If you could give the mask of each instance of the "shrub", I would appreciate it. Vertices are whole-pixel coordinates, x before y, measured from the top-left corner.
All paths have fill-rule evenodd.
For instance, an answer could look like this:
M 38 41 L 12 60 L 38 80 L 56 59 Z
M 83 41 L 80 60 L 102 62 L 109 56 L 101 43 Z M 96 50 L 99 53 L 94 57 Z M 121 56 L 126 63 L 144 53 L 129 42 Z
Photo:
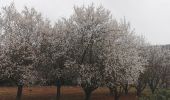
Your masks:
M 152 94 L 147 96 L 143 96 L 138 99 L 141 100 L 170 100 L 170 90 L 160 89 L 162 90 L 158 90 L 154 93 L 156 94 Z

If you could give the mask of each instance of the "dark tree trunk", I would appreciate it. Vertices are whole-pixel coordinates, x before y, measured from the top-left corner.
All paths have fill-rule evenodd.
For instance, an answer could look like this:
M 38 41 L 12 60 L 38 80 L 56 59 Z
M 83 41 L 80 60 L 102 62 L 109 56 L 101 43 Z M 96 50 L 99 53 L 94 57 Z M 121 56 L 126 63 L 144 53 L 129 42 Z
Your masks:
M 92 91 L 85 91 L 85 100 L 90 100 Z
M 110 92 L 110 95 L 114 95 L 114 88 L 108 87 Z
M 153 95 L 155 91 L 155 88 L 153 88 L 151 89 L 152 93 Z
M 139 84 L 135 87 L 137 91 L 136 95 L 139 97 L 140 97 L 142 92 L 145 88 L 146 86 L 146 82 L 140 82 L 142 83 L 138 82 Z
M 118 91 L 116 87 L 114 89 L 114 100 L 119 100 L 119 96 L 120 98 Z
M 18 85 L 17 96 L 16 95 L 16 100 L 21 100 L 22 93 L 23 85 Z
M 91 86 L 87 87 L 83 87 L 82 85 L 82 87 L 85 93 L 85 100 L 90 100 L 91 96 L 91 93 L 96 89 L 98 88 L 96 87 Z
M 160 77 L 159 76 L 158 77 L 156 73 L 155 75 L 154 75 L 149 79 L 148 84 L 151 90 L 152 94 L 154 94 L 157 87 L 160 81 Z
M 139 90 L 137 90 L 137 96 L 140 97 L 141 95 L 141 91 Z
M 128 93 L 128 84 L 125 84 L 124 89 L 125 95 L 129 94 Z
M 56 96 L 56 100 L 60 100 L 61 92 L 61 81 L 59 80 L 56 81 L 57 92 Z
M 155 90 L 157 85 L 156 86 L 153 82 L 152 84 L 149 84 L 152 94 L 154 94 Z

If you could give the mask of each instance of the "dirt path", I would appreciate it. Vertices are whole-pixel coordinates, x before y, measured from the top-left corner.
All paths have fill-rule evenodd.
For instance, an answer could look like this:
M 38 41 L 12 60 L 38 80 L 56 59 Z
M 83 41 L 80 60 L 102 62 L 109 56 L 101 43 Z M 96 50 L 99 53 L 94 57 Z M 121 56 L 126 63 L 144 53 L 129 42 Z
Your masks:
M 55 100 L 56 87 L 25 87 L 23 91 L 23 93 L 22 100 Z M 62 92 L 61 100 L 83 100 L 84 96 L 82 89 L 79 87 L 63 87 L 61 92 Z M 15 97 L 17 88 L 13 87 L 1 87 L 0 90 L 0 100 L 15 100 Z M 114 100 L 113 96 L 110 96 L 107 88 L 98 88 L 92 95 L 92 96 L 91 100 Z M 127 96 L 122 96 L 120 100 L 137 100 L 135 96 L 136 95 L 130 94 Z

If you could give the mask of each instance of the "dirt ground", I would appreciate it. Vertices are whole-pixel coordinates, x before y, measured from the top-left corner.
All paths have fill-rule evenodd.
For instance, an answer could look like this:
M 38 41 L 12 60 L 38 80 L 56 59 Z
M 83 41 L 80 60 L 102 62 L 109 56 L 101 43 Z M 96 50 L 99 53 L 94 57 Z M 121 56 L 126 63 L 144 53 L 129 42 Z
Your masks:
M 24 87 L 23 92 L 22 100 L 55 100 L 56 91 L 56 87 L 50 86 L 52 87 Z M 84 99 L 84 95 L 82 89 L 79 87 L 62 87 L 61 93 L 62 91 L 61 100 L 82 100 Z M 0 87 L 0 100 L 15 100 L 16 93 L 17 89 L 16 87 Z M 110 95 L 109 94 L 109 90 L 106 88 L 98 88 L 97 90 L 93 92 L 91 100 L 114 100 L 114 97 Z M 130 94 L 126 96 L 125 95 L 121 96 L 120 100 L 137 100 L 136 96 L 134 94 Z

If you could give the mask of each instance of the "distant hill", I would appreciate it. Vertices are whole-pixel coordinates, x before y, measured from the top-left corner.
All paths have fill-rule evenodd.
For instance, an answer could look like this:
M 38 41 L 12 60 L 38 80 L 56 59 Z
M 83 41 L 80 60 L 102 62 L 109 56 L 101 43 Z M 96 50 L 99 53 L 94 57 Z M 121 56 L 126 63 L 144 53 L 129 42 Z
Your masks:
M 167 45 L 159 45 L 163 47 L 161 48 L 169 49 L 170 51 L 170 44 L 165 44 Z

